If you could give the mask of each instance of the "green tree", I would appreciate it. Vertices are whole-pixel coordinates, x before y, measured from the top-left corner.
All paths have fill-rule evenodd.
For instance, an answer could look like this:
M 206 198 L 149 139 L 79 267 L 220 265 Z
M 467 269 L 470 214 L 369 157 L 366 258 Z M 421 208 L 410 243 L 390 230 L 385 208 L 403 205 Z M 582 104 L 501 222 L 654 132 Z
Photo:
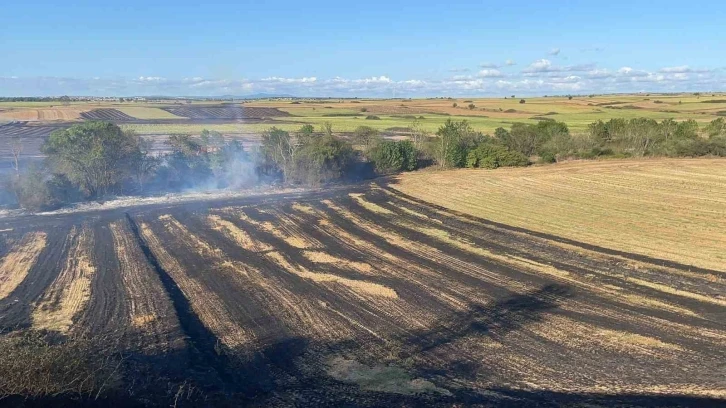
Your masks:
M 465 163 L 467 151 L 467 146 L 472 140 L 475 134 L 469 123 L 465 120 L 459 121 L 448 120 L 440 127 L 436 133 L 438 137 L 433 143 L 432 149 L 432 154 L 437 163 L 442 167 L 463 167 Z
M 54 131 L 43 145 L 42 150 L 48 157 L 49 162 L 54 172 L 65 175 L 70 181 L 79 186 L 91 197 L 99 197 L 111 191 L 132 174 L 135 161 L 141 153 L 140 149 L 141 139 L 131 132 L 124 132 L 117 126 L 108 122 L 85 122 L 70 127 L 66 129 Z
M 379 173 L 386 173 L 400 171 L 410 171 L 415 169 L 417 164 L 417 152 L 412 142 L 407 140 L 402 141 L 384 141 L 375 146 L 371 151 L 369 155 L 370 159 L 374 164 L 376 169 Z
M 296 156 L 298 151 L 298 146 L 297 141 L 293 139 L 289 133 L 280 129 L 274 127 L 262 134 L 262 151 L 268 159 L 275 163 L 282 173 L 283 178 L 283 182 L 288 182 L 295 163 Z

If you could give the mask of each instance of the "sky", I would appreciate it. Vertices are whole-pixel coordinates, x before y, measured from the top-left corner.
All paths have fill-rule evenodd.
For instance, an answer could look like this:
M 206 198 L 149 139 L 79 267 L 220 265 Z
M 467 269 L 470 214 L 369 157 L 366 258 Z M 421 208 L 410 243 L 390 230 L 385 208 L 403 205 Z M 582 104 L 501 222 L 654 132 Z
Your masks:
M 593 1 L 404 1 L 209 1 L 163 0 L 153 1 L 37 1 L 5 2 L 0 13 L 0 96 L 50 96 L 54 95 L 123 96 L 151 95 L 192 96 L 248 95 L 260 93 L 342 97 L 383 97 L 543 95 L 638 92 L 726 91 L 726 7 L 721 0 L 696 2 L 623 0 Z

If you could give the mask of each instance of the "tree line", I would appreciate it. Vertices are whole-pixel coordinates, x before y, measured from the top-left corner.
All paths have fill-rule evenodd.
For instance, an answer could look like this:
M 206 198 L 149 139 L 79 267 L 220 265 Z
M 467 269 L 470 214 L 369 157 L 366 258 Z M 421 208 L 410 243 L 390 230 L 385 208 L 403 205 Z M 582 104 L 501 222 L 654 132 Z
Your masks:
M 726 156 L 726 121 L 720 117 L 702 128 L 693 120 L 681 121 L 637 118 L 600 121 L 590 124 L 584 133 L 572 135 L 566 123 L 545 119 L 535 124 L 515 123 L 508 129 L 500 127 L 491 135 L 475 131 L 467 121 L 448 120 L 433 134 L 426 133 L 418 119 L 411 123 L 407 137 L 402 140 L 385 139 L 374 127 L 362 126 L 346 137 L 335 135 L 331 123 L 325 123 L 317 130 L 311 125 L 305 125 L 291 133 L 274 127 L 262 133 L 261 145 L 247 149 L 238 141 L 227 138 L 218 132 L 204 130 L 199 136 L 175 135 L 170 137 L 163 148 L 154 152 L 150 141 L 108 122 L 86 122 L 53 132 L 40 150 L 47 156 L 43 163 L 21 173 L 15 164 L 15 173 L 4 183 L 6 192 L 19 206 L 33 211 L 53 209 L 72 202 L 103 199 L 116 195 L 137 195 L 198 189 L 245 188 L 261 184 L 306 185 L 314 186 L 341 180 L 359 180 L 379 174 L 390 174 L 432 165 L 442 168 L 493 168 L 528 165 L 534 162 L 548 163 L 571 159 L 589 159 L 601 157 L 684 156 Z

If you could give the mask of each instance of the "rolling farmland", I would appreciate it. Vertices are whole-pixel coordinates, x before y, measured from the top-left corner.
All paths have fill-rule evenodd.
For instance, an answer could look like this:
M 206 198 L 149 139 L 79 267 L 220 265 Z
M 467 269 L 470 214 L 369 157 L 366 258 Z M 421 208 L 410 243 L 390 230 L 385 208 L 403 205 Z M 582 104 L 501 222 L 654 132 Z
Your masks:
M 126 347 L 173 372 L 182 364 L 209 379 L 208 387 L 231 391 L 237 400 L 261 406 L 318 405 L 495 404 L 694 405 L 719 405 L 726 397 L 726 323 L 726 271 L 710 253 L 708 239 L 723 239 L 723 235 L 688 235 L 704 249 L 692 257 L 706 259 L 699 264 L 684 256 L 661 259 L 628 244 L 593 242 L 591 235 L 573 236 L 578 227 L 543 232 L 536 222 L 531 229 L 469 215 L 474 211 L 444 202 L 427 203 L 418 178 L 430 176 L 435 187 L 447 173 L 420 174 L 364 186 L 169 206 L 155 205 L 83 214 L 64 214 L 0 220 L 0 326 L 17 330 L 32 328 L 68 333 L 90 329 L 97 333 L 118 333 Z M 704 182 L 723 182 L 723 176 L 708 175 L 706 165 L 699 167 Z M 718 207 L 719 190 L 713 189 L 701 199 Z M 678 181 L 655 166 L 651 172 L 678 186 Z M 650 203 L 638 195 L 640 204 L 658 208 L 659 190 L 655 192 Z M 512 210 L 528 211 L 525 202 L 510 200 Z M 660 218 L 664 214 L 643 212 L 643 223 Z M 508 172 L 479 172 L 489 178 Z M 586 193 L 572 190 L 572 201 Z M 694 215 L 706 208 L 693 204 Z M 640 236 L 642 240 L 652 239 L 646 230 Z

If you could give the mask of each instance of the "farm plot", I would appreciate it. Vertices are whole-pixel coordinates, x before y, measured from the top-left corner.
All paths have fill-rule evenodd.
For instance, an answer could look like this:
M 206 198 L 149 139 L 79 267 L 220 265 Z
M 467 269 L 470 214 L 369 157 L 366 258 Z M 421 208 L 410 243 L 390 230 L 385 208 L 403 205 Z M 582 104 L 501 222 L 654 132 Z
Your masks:
M 689 265 L 726 271 L 726 234 L 726 162 L 722 159 L 705 160 L 683 159 L 653 159 L 637 161 L 607 161 L 562 163 L 553 166 L 498 170 L 493 172 L 461 171 L 410 174 L 398 178 L 392 186 L 398 191 L 446 208 L 510 225 L 617 250 L 665 259 Z
M 22 145 L 22 156 L 37 156 L 41 154 L 40 147 L 47 137 L 54 131 L 66 127 L 61 125 L 55 126 L 47 126 L 32 124 L 25 122 L 16 122 L 0 126 L 0 157 L 5 158 L 12 156 L 11 151 L 12 145 L 14 140 L 19 140 Z
M 175 106 L 163 108 L 166 111 L 174 115 L 195 120 L 229 120 L 252 119 L 257 119 L 275 117 L 285 117 L 291 115 L 276 108 L 254 107 L 249 107 L 238 105 L 221 105 L 219 106 L 183 106 L 177 107 Z
M 431 205 L 383 184 L 320 193 L 133 209 L 125 213 L 89 213 L 84 222 L 70 216 L 0 222 L 0 284 L 0 325 L 6 328 L 31 327 L 66 332 L 88 329 L 100 333 L 117 330 L 125 335 L 130 348 L 178 360 L 178 350 L 191 350 L 193 371 L 214 374 L 233 399 L 263 406 L 421 404 L 539 404 L 716 405 L 726 399 L 726 298 L 726 271 L 691 267 L 633 253 L 608 251 L 588 244 L 503 225 Z
M 119 110 L 110 108 L 102 108 L 100 109 L 95 109 L 81 114 L 81 118 L 88 120 L 97 120 L 119 122 L 135 121 L 137 118 L 128 115 L 124 113 Z
M 4 119 L 26 121 L 72 121 L 80 119 L 83 112 L 89 110 L 77 107 L 65 107 L 63 108 L 22 109 L 14 109 L 0 112 L 0 119 Z

